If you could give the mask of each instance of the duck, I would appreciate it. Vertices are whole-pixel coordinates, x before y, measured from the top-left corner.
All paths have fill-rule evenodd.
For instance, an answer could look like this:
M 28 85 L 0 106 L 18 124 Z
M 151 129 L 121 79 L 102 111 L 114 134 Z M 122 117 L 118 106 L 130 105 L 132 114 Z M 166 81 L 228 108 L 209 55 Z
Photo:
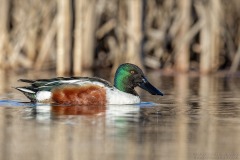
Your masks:
M 28 86 L 16 87 L 16 89 L 23 93 L 32 103 L 45 103 L 82 105 L 92 105 L 121 104 L 137 104 L 141 102 L 140 96 L 138 94 L 135 90 L 135 87 L 139 87 L 149 92 L 150 94 L 163 96 L 164 95 L 160 90 L 155 87 L 149 82 L 141 69 L 136 65 L 129 63 L 124 63 L 119 66 L 116 71 L 114 78 L 114 85 L 111 85 L 111 83 L 101 78 L 95 77 L 59 77 L 47 79 L 39 79 L 35 80 L 23 79 L 19 79 L 20 82 L 28 83 Z

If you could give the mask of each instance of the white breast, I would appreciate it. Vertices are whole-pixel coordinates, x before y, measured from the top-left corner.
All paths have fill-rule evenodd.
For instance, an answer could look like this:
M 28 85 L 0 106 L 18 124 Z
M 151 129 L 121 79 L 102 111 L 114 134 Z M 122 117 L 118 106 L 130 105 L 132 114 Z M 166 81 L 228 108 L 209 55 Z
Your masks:
M 123 92 L 115 88 L 107 88 L 107 100 L 108 104 L 135 104 L 140 103 L 140 98 L 141 97 L 137 96 L 127 93 Z
M 50 100 L 52 95 L 53 94 L 49 91 L 41 91 L 37 92 L 36 96 L 36 100 L 39 102 L 46 102 Z

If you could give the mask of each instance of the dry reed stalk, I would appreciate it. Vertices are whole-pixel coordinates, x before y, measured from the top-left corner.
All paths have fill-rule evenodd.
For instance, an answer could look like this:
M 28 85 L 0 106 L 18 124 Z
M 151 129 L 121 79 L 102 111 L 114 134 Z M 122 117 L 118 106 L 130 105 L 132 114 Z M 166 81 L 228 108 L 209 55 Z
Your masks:
M 127 42 L 127 48 L 126 61 L 129 62 L 133 63 L 141 67 L 142 69 L 141 56 L 141 51 L 142 33 L 142 14 L 143 16 L 142 9 L 142 0 L 128 0 L 127 3 L 127 11 L 128 15 L 127 24 L 127 35 L 128 33 Z
M 4 71 L 3 71 L 5 67 L 5 62 L 6 54 L 5 47 L 7 42 L 7 38 L 6 37 L 8 34 L 7 28 L 8 24 L 8 19 L 9 1 L 7 0 L 0 0 L 0 15 L 1 19 L 0 26 L 0 71 L 2 74 L 0 75 L 2 75 Z
M 0 94 L 4 93 L 5 86 L 5 84 L 6 86 L 5 81 L 3 77 L 6 77 L 6 70 L 0 66 L 0 77 L 1 75 L 0 84 Z M 0 63 L 2 63 L 1 59 L 0 58 Z
M 211 50 L 212 60 L 211 69 L 212 71 L 216 71 L 218 69 L 219 63 L 220 46 L 220 42 L 222 18 L 222 10 L 221 1 L 211 0 L 210 3 L 210 5 L 212 13 L 210 17 L 211 23 L 211 37 L 212 43 Z
M 84 44 L 83 29 L 84 29 L 83 26 L 84 20 L 83 22 L 84 16 L 84 1 L 80 0 L 81 1 L 75 1 L 75 7 L 76 5 L 75 14 L 75 19 L 74 42 L 74 48 L 73 53 L 74 51 L 73 68 L 73 74 L 76 75 L 80 75 L 82 72 L 82 66 L 84 50 L 83 49 Z
M 0 32 L 6 34 L 7 32 L 8 22 L 9 18 L 8 14 L 9 10 L 9 1 L 7 0 L 0 0 L 0 5 L 1 3 L 0 8 L 0 13 L 1 19 Z
M 18 58 L 17 61 L 19 65 L 24 67 L 25 68 L 31 68 L 33 65 L 33 61 L 31 60 L 27 57 L 22 54 L 19 54 L 17 58 Z M 16 70 L 16 67 L 15 68 Z
M 99 39 L 103 38 L 104 36 L 116 27 L 116 20 L 115 19 L 111 19 L 108 21 L 103 25 L 96 31 L 96 37 Z
M 115 30 L 116 36 L 117 36 L 117 40 L 116 40 L 111 37 L 109 38 L 108 43 L 110 51 L 109 54 L 110 52 L 111 57 L 113 57 L 112 63 L 113 63 L 112 71 L 111 72 L 111 76 L 114 76 L 115 72 L 117 68 L 120 64 L 125 62 L 125 54 L 126 42 L 125 44 L 126 36 L 125 28 L 126 20 L 126 11 L 125 2 L 127 1 L 119 1 L 117 7 L 117 23 Z M 114 48 L 113 46 L 114 43 Z M 118 41 L 118 45 L 117 43 Z
M 5 38 L 3 33 L 2 35 L 0 30 L 0 36 L 1 34 L 0 39 L 0 71 L 4 69 L 5 67 L 5 51 L 4 50 Z
M 240 61 L 240 42 L 238 48 L 236 55 L 235 53 L 235 56 L 233 62 L 230 69 L 230 73 L 233 73 L 237 71 Z
M 211 61 L 212 63 L 211 56 L 211 30 L 210 26 L 211 24 L 209 16 L 211 14 L 209 8 L 207 8 L 207 6 L 202 5 L 204 4 L 199 3 L 198 8 L 198 12 L 199 16 L 203 23 L 203 26 L 200 33 L 201 54 L 200 57 L 200 72 L 203 73 L 209 73 L 211 70 Z
M 190 58 L 189 47 L 190 41 L 186 39 L 186 36 L 190 26 L 191 20 L 190 16 L 191 8 L 191 0 L 181 0 L 183 1 L 179 1 L 179 11 L 180 17 L 179 23 L 182 24 L 178 26 L 180 27 L 176 38 L 175 46 L 176 44 L 175 53 L 176 51 L 175 60 L 175 68 L 179 71 L 185 72 L 189 70 L 189 62 Z
M 58 20 L 54 19 L 50 28 L 48 31 L 48 32 L 45 33 L 42 44 L 41 44 L 39 53 L 37 58 L 36 59 L 34 66 L 34 67 L 36 70 L 40 70 L 44 64 L 44 62 L 46 62 L 47 55 L 49 54 L 54 42 L 54 38 L 56 34 L 57 30 L 56 27 L 57 29 L 56 21 Z
M 113 58 L 113 63 L 114 65 L 111 71 L 111 76 L 113 77 L 115 74 L 117 68 L 122 61 L 121 51 L 120 50 L 118 45 L 117 47 L 117 43 L 115 38 L 111 36 L 110 38 L 109 36 L 107 43 L 111 52 L 111 56 L 113 57 L 112 60 Z
M 95 43 L 94 45 L 95 30 L 96 12 L 96 0 L 91 0 L 87 1 L 84 1 L 82 2 L 84 7 L 82 11 L 83 16 L 81 17 L 83 18 L 82 21 L 83 28 L 82 32 L 83 36 L 83 42 L 82 40 L 83 45 L 82 46 L 83 48 L 82 61 L 81 63 L 83 68 L 88 68 L 88 69 L 92 67 L 94 62 L 93 57 L 94 59 L 94 51 Z M 76 11 L 78 9 L 77 7 Z M 77 45 L 79 44 L 74 44 Z
M 201 31 L 201 48 L 200 67 L 200 72 L 203 73 L 208 73 L 212 72 L 217 69 L 219 62 L 220 42 L 220 32 L 221 12 L 221 6 L 219 1 L 216 1 L 212 0 L 208 2 L 210 4 L 204 5 L 200 5 L 199 7 L 199 11 L 200 17 L 203 21 L 203 27 Z
M 59 0 L 58 3 L 58 20 L 57 43 L 57 68 L 56 66 L 58 76 L 62 76 L 66 74 L 68 72 L 69 74 L 70 68 L 70 53 L 71 35 L 71 31 L 70 33 L 71 25 L 71 17 L 70 10 L 71 2 L 69 1 L 63 0 Z
M 36 54 L 37 50 L 36 52 L 37 46 L 36 47 L 37 43 L 37 28 L 34 27 L 30 29 L 29 34 L 27 38 L 28 38 L 28 40 L 25 44 L 26 49 L 27 57 L 33 61 L 34 61 Z
M 84 68 L 88 69 L 92 67 L 93 67 L 94 59 L 94 46 L 95 48 L 94 39 L 95 35 L 96 5 L 96 0 L 91 0 L 89 1 L 76 1 L 76 7 L 75 12 L 76 12 L 74 38 L 74 57 L 73 61 L 74 65 L 73 69 L 74 75 L 78 75 L 82 73 L 82 68 Z
M 20 39 L 16 44 L 11 46 L 11 55 L 7 55 L 9 56 L 9 67 L 11 67 L 13 69 L 19 68 L 18 67 L 20 61 L 19 60 L 19 56 L 21 56 L 21 50 L 23 47 L 26 40 L 26 38 L 23 34 L 23 36 L 18 39 Z M 29 66 L 29 63 L 22 63 L 24 67 L 29 68 L 31 67 L 31 63 Z M 28 60 L 27 58 L 26 56 L 26 60 Z
M 113 1 L 105 0 L 96 0 L 96 5 L 95 3 L 96 7 L 95 14 L 96 18 L 95 16 L 95 21 L 96 29 L 98 29 L 98 26 L 102 25 L 101 24 L 101 18 L 104 14 L 108 12 L 107 10 L 107 6 L 110 5 L 112 4 L 110 3 L 115 3 L 114 0 Z M 107 15 L 111 15 L 110 13 Z M 100 28 L 102 27 L 99 27 Z
M 158 69 L 160 66 L 159 62 L 157 58 L 152 56 L 146 56 L 144 60 L 145 65 L 153 69 Z

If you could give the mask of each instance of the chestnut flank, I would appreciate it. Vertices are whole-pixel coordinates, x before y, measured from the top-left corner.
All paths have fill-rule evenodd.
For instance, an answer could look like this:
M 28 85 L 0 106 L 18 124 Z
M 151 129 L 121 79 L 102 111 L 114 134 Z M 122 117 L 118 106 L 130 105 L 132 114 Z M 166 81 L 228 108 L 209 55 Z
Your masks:
M 97 85 L 86 85 L 82 86 L 76 85 L 63 85 L 58 87 L 57 87 L 52 90 L 52 101 L 59 104 L 67 104 L 86 105 L 105 105 L 106 103 L 106 91 L 104 88 Z

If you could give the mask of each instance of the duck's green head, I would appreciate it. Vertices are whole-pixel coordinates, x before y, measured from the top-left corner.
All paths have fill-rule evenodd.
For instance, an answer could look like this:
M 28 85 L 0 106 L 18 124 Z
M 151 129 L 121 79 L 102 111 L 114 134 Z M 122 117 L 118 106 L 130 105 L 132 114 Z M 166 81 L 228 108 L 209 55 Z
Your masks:
M 133 64 L 127 63 L 126 63 L 119 66 L 115 74 L 114 82 L 114 86 L 118 89 L 124 92 L 132 94 L 137 95 L 136 91 L 133 89 L 138 86 L 147 91 L 153 95 L 159 95 L 163 96 L 163 93 L 156 88 L 148 82 L 148 81 L 144 75 L 142 70 L 137 66 Z

